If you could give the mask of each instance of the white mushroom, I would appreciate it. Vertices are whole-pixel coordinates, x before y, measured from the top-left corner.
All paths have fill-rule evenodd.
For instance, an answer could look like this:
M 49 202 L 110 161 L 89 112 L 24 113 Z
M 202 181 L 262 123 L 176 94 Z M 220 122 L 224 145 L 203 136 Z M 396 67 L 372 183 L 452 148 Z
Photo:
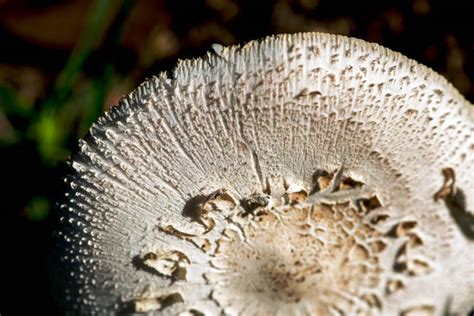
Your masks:
M 352 314 L 415 315 L 465 314 L 474 307 L 474 112 L 472 107 L 444 78 L 414 61 L 375 44 L 339 36 L 311 33 L 275 36 L 241 46 L 220 48 L 200 59 L 181 61 L 170 77 L 164 73 L 144 83 L 95 124 L 80 145 L 79 153 L 73 157 L 65 203 L 60 205 L 61 225 L 56 234 L 55 271 L 64 310 L 86 313 L 149 312 L 166 315 L 308 315 Z

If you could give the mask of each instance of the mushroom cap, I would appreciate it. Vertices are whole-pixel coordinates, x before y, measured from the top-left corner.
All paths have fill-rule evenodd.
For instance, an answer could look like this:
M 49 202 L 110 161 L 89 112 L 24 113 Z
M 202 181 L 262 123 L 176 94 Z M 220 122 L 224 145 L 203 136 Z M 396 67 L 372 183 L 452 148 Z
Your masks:
M 59 203 L 60 225 L 55 233 L 53 269 L 64 310 L 84 313 L 147 312 L 166 315 L 233 314 L 309 314 L 356 313 L 394 315 L 466 313 L 474 307 L 474 175 L 474 109 L 443 77 L 414 61 L 381 46 L 346 37 L 316 33 L 273 36 L 241 46 L 217 47 L 202 58 L 181 61 L 171 75 L 165 73 L 146 81 L 97 121 L 80 144 L 79 152 L 72 157 L 64 201 Z

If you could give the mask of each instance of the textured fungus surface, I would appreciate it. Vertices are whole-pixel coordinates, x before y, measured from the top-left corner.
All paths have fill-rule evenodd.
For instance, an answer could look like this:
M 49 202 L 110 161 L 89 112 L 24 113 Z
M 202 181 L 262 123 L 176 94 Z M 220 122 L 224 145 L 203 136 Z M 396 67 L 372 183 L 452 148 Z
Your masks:
M 429 315 L 467 313 L 474 306 L 474 139 L 474 113 L 470 104 L 439 75 L 407 58 L 382 47 L 354 39 L 322 34 L 279 35 L 237 47 L 217 47 L 204 58 L 181 62 L 170 77 L 165 74 L 147 81 L 95 124 L 71 161 L 72 171 L 66 182 L 69 189 L 60 207 L 61 223 L 56 235 L 54 267 L 60 298 L 65 310 L 85 313 L 146 312 L 168 315 L 309 315 L 351 314 L 372 315 Z

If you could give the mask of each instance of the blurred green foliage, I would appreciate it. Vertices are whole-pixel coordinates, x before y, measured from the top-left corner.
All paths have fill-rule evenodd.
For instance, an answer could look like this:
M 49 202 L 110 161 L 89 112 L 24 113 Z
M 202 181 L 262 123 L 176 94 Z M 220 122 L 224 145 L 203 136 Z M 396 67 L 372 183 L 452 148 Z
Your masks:
M 51 94 L 39 107 L 36 118 L 33 122 L 28 134 L 37 144 L 38 150 L 45 162 L 53 164 L 65 160 L 70 153 L 67 148 L 66 143 L 70 135 L 71 130 L 70 126 L 78 120 L 80 128 L 75 131 L 79 136 L 83 136 L 90 125 L 95 121 L 102 111 L 109 74 L 100 79 L 100 84 L 91 84 L 82 95 L 86 97 L 81 103 L 85 105 L 84 108 L 78 110 L 78 106 L 70 96 L 78 78 L 81 74 L 83 64 L 100 39 L 98 35 L 103 34 L 103 18 L 112 2 L 105 0 L 96 0 L 85 23 L 85 28 L 80 40 L 71 55 L 67 63 L 58 78 Z M 96 96 L 92 100 L 86 96 Z
M 30 201 L 26 207 L 26 215 L 29 220 L 34 221 L 42 221 L 42 220 L 46 219 L 49 213 L 50 204 L 49 200 L 45 197 L 41 196 L 34 196 Z
M 105 100 L 110 81 L 114 75 L 114 66 L 110 61 L 105 64 L 97 76 L 83 80 L 83 66 L 89 56 L 98 45 L 106 45 L 111 51 L 119 44 L 121 32 L 134 1 L 130 0 L 123 0 L 120 9 L 115 17 L 115 25 L 107 35 L 105 40 L 100 37 L 107 32 L 104 17 L 114 2 L 107 0 L 95 0 L 84 23 L 83 33 L 47 95 L 35 102 L 27 99 L 15 87 L 0 79 L 0 149 L 5 150 L 28 143 L 33 143 L 44 168 L 54 168 L 65 161 L 71 153 L 71 143 L 84 136 L 92 124 L 103 112 Z M 51 206 L 50 197 L 35 194 L 26 205 L 24 210 L 27 220 L 40 221 L 47 219 Z

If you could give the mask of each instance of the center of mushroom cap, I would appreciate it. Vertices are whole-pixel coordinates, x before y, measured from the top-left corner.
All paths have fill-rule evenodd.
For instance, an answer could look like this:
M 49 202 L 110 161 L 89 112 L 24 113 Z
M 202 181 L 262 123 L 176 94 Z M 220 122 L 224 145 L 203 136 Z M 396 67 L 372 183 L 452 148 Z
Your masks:
M 159 294 L 146 292 L 135 301 L 137 311 L 148 311 L 154 309 L 163 309 L 170 297 L 178 297 L 183 300 L 183 308 L 194 307 L 192 300 L 188 302 L 187 298 L 196 294 L 191 289 L 193 284 L 205 283 L 208 293 L 203 295 L 225 314 L 285 315 L 302 314 L 318 315 L 335 314 L 378 314 L 384 312 L 384 299 L 406 287 L 407 278 L 415 278 L 432 272 L 432 264 L 422 251 L 424 242 L 416 221 L 402 218 L 391 218 L 389 210 L 365 184 L 338 173 L 317 172 L 316 183 L 311 189 L 284 182 L 284 193 L 270 192 L 270 185 L 263 192 L 236 199 L 224 188 L 205 196 L 201 195 L 190 200 L 182 213 L 194 219 L 193 227 L 200 226 L 199 231 L 194 231 L 164 223 L 160 226 L 161 231 L 186 244 L 197 248 L 204 254 L 199 261 L 195 261 L 176 245 L 170 245 L 168 249 L 145 254 L 141 260 L 148 271 L 156 271 L 159 276 L 176 281 L 174 288 L 160 290 Z
M 360 215 L 346 203 L 330 205 L 320 204 L 300 207 L 296 204 L 274 210 L 263 210 L 255 215 L 255 219 L 242 227 L 244 239 L 234 230 L 226 230 L 218 243 L 218 247 L 215 253 L 216 258 L 210 261 L 215 270 L 205 275 L 209 282 L 215 284 L 212 297 L 230 313 L 241 313 L 248 309 L 259 314 L 294 313 L 297 309 L 314 314 L 327 314 L 330 309 L 349 312 L 356 307 L 355 300 L 362 300 L 358 306 L 375 307 L 380 304 L 380 299 L 370 291 L 379 284 L 379 275 L 382 271 L 378 264 L 377 253 L 383 250 L 383 243 L 379 240 L 380 234 L 372 228 L 362 223 Z

